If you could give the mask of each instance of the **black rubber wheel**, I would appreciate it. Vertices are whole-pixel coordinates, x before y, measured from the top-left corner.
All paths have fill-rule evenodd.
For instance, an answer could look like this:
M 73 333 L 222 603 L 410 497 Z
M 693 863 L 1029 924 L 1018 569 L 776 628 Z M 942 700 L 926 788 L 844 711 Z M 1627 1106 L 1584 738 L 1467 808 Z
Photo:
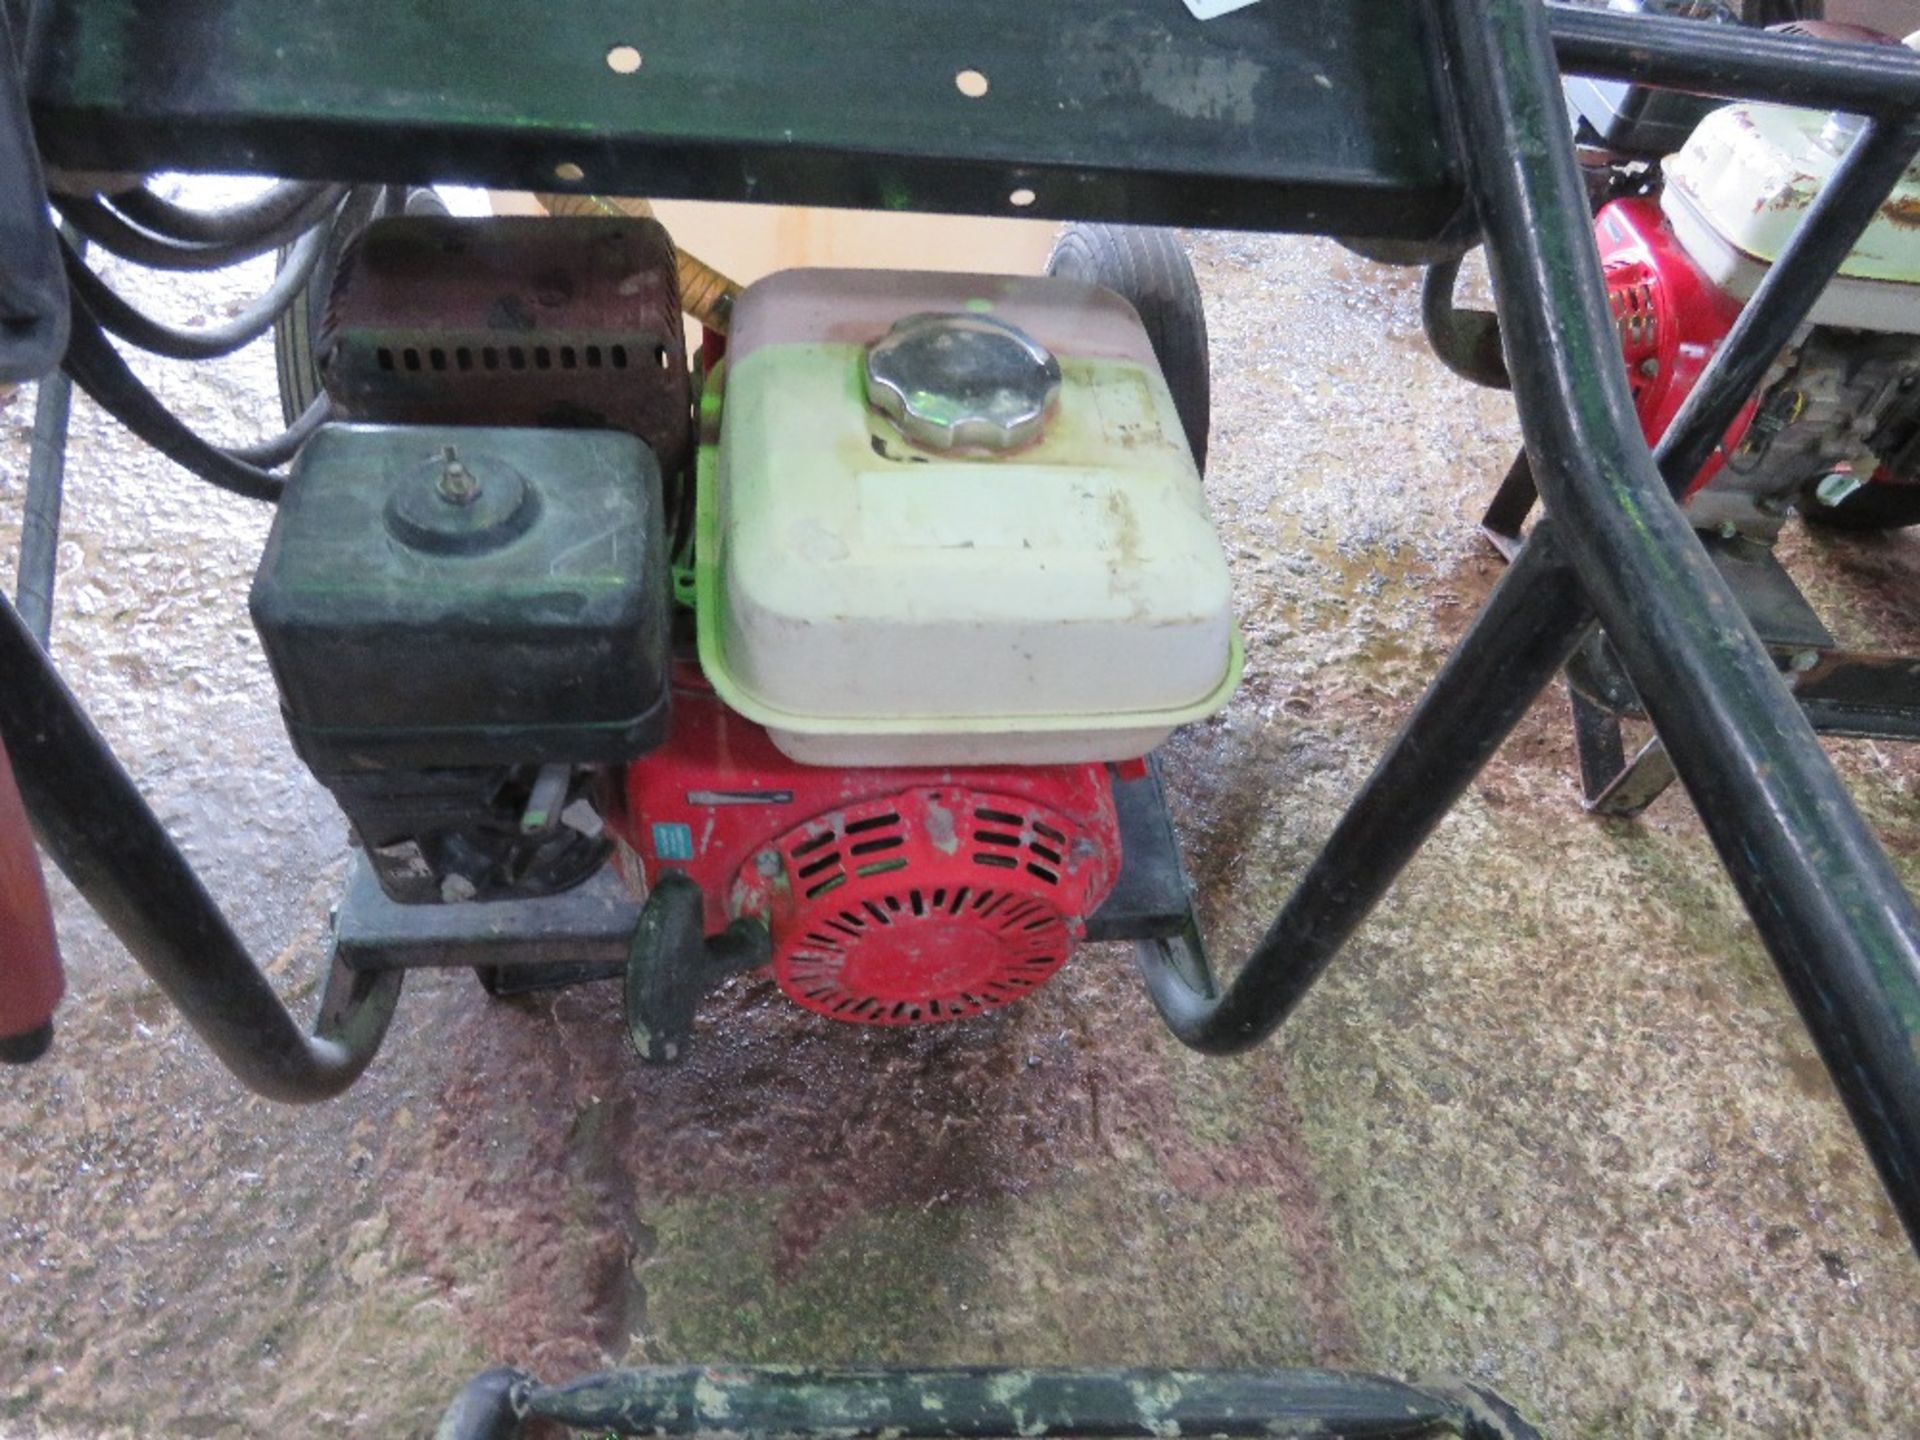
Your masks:
M 321 390 L 312 337 L 317 327 L 315 292 L 325 293 L 319 283 L 325 276 L 329 281 L 337 262 L 329 240 L 329 253 L 321 255 L 313 278 L 274 323 L 273 331 L 276 372 L 284 423 L 290 426 L 301 416 Z M 279 261 L 284 264 L 284 250 Z
M 1837 505 L 1830 505 L 1820 500 L 1811 486 L 1801 497 L 1797 508 L 1808 523 L 1826 529 L 1860 532 L 1886 531 L 1920 525 L 1920 485 L 1881 483 L 1868 483 L 1855 490 Z
M 285 424 L 292 425 L 322 392 L 316 344 L 324 322 L 325 310 L 344 249 L 369 217 L 366 207 L 355 204 L 356 195 L 337 216 L 323 252 L 307 285 L 275 322 L 273 334 L 277 380 Z M 279 258 L 283 265 L 288 252 L 283 248 Z
M 411 199 L 396 187 L 360 187 L 351 194 L 333 221 L 332 231 L 310 281 L 275 323 L 273 330 L 277 380 L 285 424 L 292 425 L 322 392 L 316 343 L 324 327 L 325 315 L 341 259 L 354 238 L 377 215 L 398 210 L 404 201 L 411 210 Z M 278 260 L 284 265 L 288 250 L 283 247 Z M 431 197 L 431 191 L 413 192 Z
M 1098 284 L 1125 297 L 1139 313 L 1168 384 L 1197 465 L 1204 471 L 1210 424 L 1210 376 L 1208 337 L 1201 295 L 1190 260 L 1175 234 L 1166 230 L 1096 223 L 1075 223 L 1063 228 L 1045 267 L 1048 274 Z

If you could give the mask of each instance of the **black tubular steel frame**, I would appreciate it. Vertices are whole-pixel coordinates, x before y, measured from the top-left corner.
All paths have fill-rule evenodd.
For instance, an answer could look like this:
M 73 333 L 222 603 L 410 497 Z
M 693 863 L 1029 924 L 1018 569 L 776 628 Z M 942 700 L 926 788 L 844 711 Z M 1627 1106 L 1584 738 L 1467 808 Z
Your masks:
M 1155 1002 L 1182 1041 L 1213 1054 L 1242 1050 L 1273 1033 L 1594 624 L 1604 626 L 1814 1038 L 1910 1236 L 1920 1246 L 1920 916 L 1852 804 L 1765 651 L 1672 500 L 1797 325 L 1917 150 L 1920 55 L 1542 5 L 1536 0 L 1406 0 L 1419 11 L 1452 124 L 1447 133 L 1486 245 L 1530 468 L 1547 513 L 1232 985 L 1216 984 L 1197 937 L 1142 946 L 1142 972 Z M 1867 124 L 1654 457 L 1642 442 L 1625 383 L 1560 95 L 1555 50 L 1570 69 L 1646 83 L 1828 106 L 1867 115 Z M 0 614 L 0 727 L 43 842 L 223 1059 L 250 1085 L 284 1099 L 318 1099 L 348 1084 L 377 1044 L 399 981 L 335 972 L 318 1039 L 300 1033 L 16 616 Z M 1315 229 L 1313 215 L 1272 215 L 1274 226 Z M 1119 190 L 1101 190 L 1102 213 L 1126 212 Z M 963 163 L 949 155 L 929 169 L 935 183 Z M 55 138 L 76 154 L 92 142 L 78 131 Z M 339 126 L 315 129 L 316 144 L 339 142 Z M 967 208 L 975 193 L 962 185 L 950 208 Z M 1186 193 L 1155 178 L 1162 199 Z
M 1670 496 L 1698 469 L 1774 356 L 1792 335 L 1916 152 L 1910 120 L 1882 115 L 1882 78 L 1857 62 L 1856 90 L 1831 89 L 1871 118 L 1653 457 L 1639 437 L 1560 100 L 1547 16 L 1533 0 L 1436 0 L 1437 35 L 1451 76 L 1462 149 L 1487 248 L 1530 465 L 1548 512 L 1231 987 L 1220 993 L 1196 945 L 1143 944 L 1141 964 L 1157 1004 L 1184 1042 L 1217 1054 L 1252 1046 L 1276 1029 L 1597 619 L 1607 629 L 1820 1051 L 1914 1243 L 1920 1247 L 1920 916 L 1849 799 L 1775 667 Z M 1711 67 L 1698 59 L 1697 25 L 1633 27 L 1633 75 L 1652 82 L 1713 77 L 1712 89 L 1763 89 L 1773 36 L 1717 33 Z M 1654 63 L 1657 30 L 1674 32 L 1685 67 L 1676 77 Z
M 528 1422 L 549 1421 L 599 1436 L 714 1437 L 731 1440 L 774 1435 L 793 1440 L 979 1440 L 995 1437 L 1085 1437 L 1094 1440 L 1424 1440 L 1443 1434 L 1474 1440 L 1539 1440 L 1539 1433 L 1505 1402 L 1477 1385 L 1409 1383 L 1363 1374 L 1308 1370 L 1274 1372 L 863 1367 L 832 1370 L 769 1366 L 710 1367 L 680 1366 L 610 1372 L 559 1386 L 544 1386 L 510 1368 L 491 1369 L 470 1381 L 443 1417 L 434 1440 L 515 1440 Z
M 394 1011 L 405 972 L 354 973 L 336 960 L 329 972 L 313 1036 L 302 1034 L 208 892 L 58 675 L 51 659 L 14 606 L 0 602 L 0 729 L 29 815 L 45 851 L 238 1079 L 267 1098 L 314 1102 L 340 1093 L 358 1077 L 377 1050 Z

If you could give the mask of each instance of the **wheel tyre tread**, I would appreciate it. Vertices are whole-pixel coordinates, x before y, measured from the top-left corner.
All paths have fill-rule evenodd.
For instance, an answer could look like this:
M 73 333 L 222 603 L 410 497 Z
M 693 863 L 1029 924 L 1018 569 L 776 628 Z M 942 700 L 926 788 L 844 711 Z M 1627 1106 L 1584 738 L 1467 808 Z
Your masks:
M 319 377 L 313 354 L 310 316 L 311 294 L 304 288 L 275 323 L 273 332 L 277 382 L 285 424 L 291 427 L 319 393 Z M 282 250 L 281 263 L 286 259 Z
M 1799 508 L 1807 523 L 1821 529 L 1862 533 L 1882 532 L 1920 525 L 1920 485 L 1869 483 L 1851 494 L 1837 506 L 1824 504 L 1811 490 L 1803 496 Z
M 322 393 L 323 386 L 315 344 L 325 322 L 325 310 L 330 301 L 339 266 L 353 238 L 376 217 L 402 209 L 406 196 L 403 187 L 362 187 L 351 194 L 342 209 L 334 215 L 325 252 L 308 283 L 275 323 L 273 330 L 276 374 L 285 423 L 291 426 Z M 283 247 L 277 261 L 284 266 L 289 251 Z
M 1047 274 L 1099 284 L 1126 298 L 1140 316 L 1169 387 L 1197 465 L 1204 471 L 1210 422 L 1209 348 L 1203 301 L 1192 265 L 1176 234 L 1166 230 L 1101 223 L 1077 223 L 1064 228 L 1047 262 Z

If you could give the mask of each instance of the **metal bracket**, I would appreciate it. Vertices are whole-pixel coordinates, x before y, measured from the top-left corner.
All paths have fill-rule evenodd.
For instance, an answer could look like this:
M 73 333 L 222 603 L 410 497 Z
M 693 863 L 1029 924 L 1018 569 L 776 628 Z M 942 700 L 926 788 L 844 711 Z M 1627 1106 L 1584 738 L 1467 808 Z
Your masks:
M 334 918 L 334 950 L 341 962 L 355 971 L 472 967 L 493 994 L 508 994 L 623 975 L 630 942 L 642 910 L 611 865 L 581 885 L 562 894 L 531 899 L 449 904 L 401 904 L 387 897 L 365 856 L 355 854 L 344 895 Z
M 165 21 L 120 0 L 38 0 L 30 93 L 48 155 L 69 169 L 245 171 L 566 192 L 1343 233 L 1427 241 L 1459 213 L 1461 192 L 1444 133 L 1419 4 L 1287 0 L 1196 25 L 1173 0 L 973 0 L 966 4 L 899 4 L 892 0 L 722 0 L 646 7 L 643 66 L 628 74 L 609 66 L 608 47 L 630 38 L 632 9 L 604 0 L 546 0 L 536 15 L 513 4 L 466 4 L 451 29 L 420 7 L 349 0 L 230 0 L 218 7 L 172 7 Z M 980 76 L 983 94 L 961 88 L 962 74 Z
M 646 903 L 632 937 L 625 977 L 625 1016 L 634 1053 L 649 1063 L 674 1063 L 683 1057 L 691 1038 L 693 1020 L 699 1001 L 726 979 L 759 968 L 771 959 L 771 939 L 765 924 L 756 920 L 739 919 L 718 936 L 706 936 L 703 895 L 697 883 L 682 874 L 672 873 L 660 877 Z
M 1112 890 L 1086 923 L 1086 939 L 1091 942 L 1137 940 L 1182 935 L 1193 923 L 1193 895 L 1168 807 L 1158 756 L 1150 756 L 1145 774 L 1131 779 L 1116 779 L 1112 786 L 1121 842 L 1121 867 Z
M 1749 539 L 1702 534 L 1699 538 L 1739 606 L 1774 659 L 1815 733 L 1906 741 L 1920 740 L 1920 658 L 1842 650 L 1768 545 Z M 1567 667 L 1584 802 L 1592 812 L 1621 819 L 1640 814 L 1678 777 L 1657 736 L 1629 760 L 1624 753 L 1622 718 L 1645 718 L 1645 707 L 1604 635 L 1595 633 Z

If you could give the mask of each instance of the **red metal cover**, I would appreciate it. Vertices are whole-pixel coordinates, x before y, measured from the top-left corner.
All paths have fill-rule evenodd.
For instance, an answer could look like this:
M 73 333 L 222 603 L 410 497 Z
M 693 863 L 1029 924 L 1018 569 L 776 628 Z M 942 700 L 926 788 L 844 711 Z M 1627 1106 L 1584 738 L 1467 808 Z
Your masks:
M 1611 202 L 1598 213 L 1596 228 L 1610 304 L 1619 333 L 1631 391 L 1644 434 L 1651 445 L 1665 433 L 1738 316 L 1740 302 L 1713 285 L 1678 243 L 1657 202 L 1642 197 Z M 1747 433 L 1758 400 L 1748 402 L 1726 434 L 1724 441 L 1687 488 L 1688 496 L 1707 484 Z
M 0 743 L 0 1042 L 32 1036 L 49 1023 L 63 991 L 63 980 L 44 883 L 28 823 L 4 747 Z
M 1110 890 L 1118 866 L 1118 838 L 1110 809 L 1078 820 L 1037 801 L 961 784 L 912 789 L 817 816 L 780 838 L 774 848 L 783 863 L 746 867 L 737 886 L 749 909 L 771 916 L 775 978 L 793 1000 L 831 1018 L 870 1024 L 919 1024 L 960 1019 L 1014 1002 L 1052 978 L 1084 933 L 1084 918 Z M 1074 785 L 1063 773 L 1063 793 Z
M 742 915 L 766 917 L 774 934 L 774 977 L 796 1002 L 834 1018 L 874 1024 L 908 1024 L 957 1019 L 1016 1000 L 1045 981 L 1065 962 L 1089 915 L 1110 892 L 1122 858 L 1109 776 L 1104 766 L 839 769 L 803 766 L 780 754 L 761 728 L 730 711 L 705 689 L 680 689 L 674 694 L 673 735 L 664 747 L 627 768 L 623 811 L 612 822 L 651 886 L 664 872 L 683 872 L 702 886 L 711 933 Z

